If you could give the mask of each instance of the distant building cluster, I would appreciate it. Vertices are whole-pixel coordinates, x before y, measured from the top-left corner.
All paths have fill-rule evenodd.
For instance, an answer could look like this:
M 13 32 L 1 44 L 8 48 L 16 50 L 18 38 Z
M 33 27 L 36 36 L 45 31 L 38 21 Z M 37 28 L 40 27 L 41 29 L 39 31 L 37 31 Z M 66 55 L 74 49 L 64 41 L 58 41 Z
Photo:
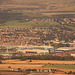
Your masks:
M 36 22 L 42 21 L 43 22 L 48 22 L 57 21 L 62 24 L 75 24 L 75 18 L 60 18 L 62 19 L 56 18 L 46 18 L 48 19 L 44 18 L 46 19 L 34 19 L 31 21 Z
M 56 49 L 52 46 L 45 46 L 47 45 L 43 46 L 36 46 L 30 45 L 24 46 L 26 45 L 19 45 L 21 46 L 16 46 L 13 48 L 7 49 L 3 51 L 4 50 L 0 50 L 0 55 L 4 56 L 5 57 L 10 57 L 10 58 L 14 56 L 26 56 L 39 55 L 44 55 L 57 56 L 62 56 L 60 57 L 67 56 L 71 56 L 75 57 L 75 47 L 61 47 Z M 15 51 L 13 50 L 16 49 Z
M 59 47 L 61 48 L 57 48 L 55 51 L 56 56 L 70 56 L 68 55 L 73 56 L 75 57 L 75 47 Z
M 25 55 L 29 55 L 29 56 L 31 55 L 48 54 L 55 56 L 55 55 L 58 56 L 67 56 L 65 55 L 75 56 L 75 31 L 68 28 L 70 25 L 71 23 L 74 27 L 75 22 L 75 18 L 34 18 L 30 21 L 35 22 L 36 22 L 37 26 L 39 23 L 37 22 L 56 22 L 60 24 L 55 24 L 53 27 L 53 24 L 49 26 L 44 28 L 45 27 L 32 26 L 34 27 L 20 27 L 14 26 L 16 27 L 9 26 L 11 27 L 3 26 L 5 27 L 1 26 L 0 27 L 0 45 L 3 45 L 1 46 L 0 47 L 0 54 L 1 52 L 0 56 L 1 55 L 9 56 L 18 55 L 18 53 L 23 53 L 23 57 Z M 15 48 L 11 47 L 13 48 L 8 48 L 7 50 L 7 46 L 10 46 L 8 45 L 15 46 Z M 52 47 L 53 45 L 55 47 Z M 52 46 L 50 46 L 51 44 Z

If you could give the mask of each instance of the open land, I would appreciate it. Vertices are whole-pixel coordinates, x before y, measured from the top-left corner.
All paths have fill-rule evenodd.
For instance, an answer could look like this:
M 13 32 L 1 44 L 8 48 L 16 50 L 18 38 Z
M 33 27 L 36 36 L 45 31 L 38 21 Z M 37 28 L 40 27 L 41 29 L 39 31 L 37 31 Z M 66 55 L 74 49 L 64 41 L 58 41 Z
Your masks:
M 0 72 L 1 75 L 68 75 L 68 74 L 59 74 L 47 73 L 32 73 L 28 74 L 21 72 Z M 74 74 L 70 74 L 69 75 L 73 75 Z
M 53 0 L 55 1 L 51 0 L 27 0 L 29 1 L 25 0 L 12 0 L 8 1 L 10 0 L 4 1 L 6 0 L 0 0 L 0 4 L 2 4 L 0 6 L 1 10 L 6 10 L 4 9 L 8 10 L 7 9 L 11 10 L 12 8 L 12 12 L 13 11 L 17 12 L 16 11 L 22 12 L 26 11 L 24 12 L 28 11 L 32 11 L 33 13 L 42 12 L 55 11 L 74 11 L 75 5 L 75 1 L 73 0 L 67 0 L 69 1 L 62 0 L 64 1 L 58 0 Z
M 56 60 L 32 60 L 32 62 L 29 62 L 29 60 L 26 60 L 26 61 L 20 61 L 20 60 L 4 60 L 2 61 L 3 64 L 0 64 L 0 70 L 9 70 L 8 66 L 11 66 L 12 68 L 17 69 L 17 68 L 21 68 L 21 69 L 41 69 L 41 68 L 58 68 L 58 69 L 61 69 L 65 71 L 66 68 L 66 71 L 69 71 L 72 70 L 73 71 L 75 70 L 75 65 L 72 65 L 75 64 L 75 61 L 59 61 L 57 60 L 57 61 Z M 57 65 L 57 67 L 56 66 L 51 66 L 49 64 L 61 64 L 61 65 Z M 64 65 L 64 68 L 61 67 Z M 64 64 L 68 64 L 68 65 L 64 65 Z M 73 66 L 73 67 L 70 67 L 70 66 Z M 47 63 L 48 65 L 46 65 Z M 44 67 L 44 65 L 46 66 Z M 68 66 L 69 65 L 69 66 Z
M 58 0 L 53 0 L 55 1 L 51 0 L 27 0 L 29 1 L 25 0 L 9 0 L 11 1 L 7 0 L 6 1 L 4 0 L 0 0 L 0 6 L 1 12 L 4 11 L 4 12 L 13 13 L 19 13 L 28 14 L 29 13 L 35 16 L 42 16 L 47 15 L 47 16 L 51 15 L 55 15 L 59 14 L 57 15 L 62 14 L 75 14 L 75 1 L 73 0 L 67 0 L 69 1 L 62 0 L 64 1 Z
M 18 26 L 22 27 L 20 26 L 25 27 L 30 27 L 34 26 L 43 27 L 49 27 L 49 25 L 55 25 L 60 24 L 54 21 L 52 22 L 40 22 L 42 21 L 36 22 L 20 22 L 16 20 L 12 20 L 14 21 L 9 21 L 3 24 L 6 26 L 10 26 L 14 27 L 15 26 L 16 27 Z
M 3 75 L 11 75 L 9 74 L 14 75 L 12 74 L 16 75 L 39 75 L 37 74 L 42 75 L 68 75 L 66 74 L 60 74 L 46 73 L 42 73 L 44 72 L 39 73 L 35 72 L 37 73 L 33 72 L 35 73 L 31 72 L 33 73 L 28 73 L 26 74 L 26 72 L 11 72 L 10 73 L 10 68 L 7 67 L 11 66 L 11 68 L 14 68 L 12 69 L 17 70 L 17 68 L 21 68 L 22 70 L 29 69 L 56 69 L 61 70 L 67 72 L 71 71 L 75 71 L 75 65 L 72 64 L 75 64 L 75 61 L 66 61 L 52 60 L 32 60 L 32 62 L 29 62 L 29 60 L 23 61 L 18 60 L 20 59 L 16 59 L 14 60 L 3 60 L 2 63 L 4 64 L 0 64 L 0 74 Z M 57 65 L 57 68 L 56 65 L 51 65 L 51 66 L 48 64 L 60 64 L 62 65 Z M 62 68 L 63 64 L 68 64 L 66 68 L 66 65 L 64 65 L 64 68 Z M 5 72 L 8 71 L 9 71 L 9 72 Z M 71 65 L 71 69 L 70 67 Z M 72 75 L 71 73 L 70 75 Z M 73 67 L 72 68 L 72 66 L 73 66 Z
M 36 21 L 34 22 L 31 20 L 39 18 L 42 19 L 40 18 L 44 19 L 42 18 L 46 19 L 44 18 L 48 19 L 49 18 L 54 18 L 55 20 L 55 17 L 52 17 L 57 15 L 59 16 L 60 14 L 62 19 L 63 15 L 66 17 L 68 17 L 65 15 L 69 15 L 67 16 L 71 15 L 72 17 L 72 14 L 74 19 L 75 15 L 75 0 L 66 0 L 68 1 L 62 0 L 64 1 L 58 0 L 53 0 L 55 1 L 51 0 L 27 0 L 29 1 L 25 0 L 0 0 L 0 26 L 18 26 L 22 27 L 20 26 L 25 27 L 50 27 L 52 25 L 56 27 L 55 25 L 59 25 L 60 24 L 58 21 L 48 22 L 43 21 L 43 22 L 41 21 L 36 22 L 38 21 Z M 75 27 L 70 25 L 71 26 L 66 26 L 66 28 L 70 29 L 75 30 Z M 61 18 L 60 21 L 61 19 L 60 23 L 62 21 L 63 22 Z

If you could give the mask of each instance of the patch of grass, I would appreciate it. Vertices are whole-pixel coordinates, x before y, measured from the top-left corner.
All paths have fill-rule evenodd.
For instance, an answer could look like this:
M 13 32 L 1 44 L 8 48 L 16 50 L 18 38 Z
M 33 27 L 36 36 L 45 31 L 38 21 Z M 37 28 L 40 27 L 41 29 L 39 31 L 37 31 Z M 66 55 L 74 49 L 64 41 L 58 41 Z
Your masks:
M 44 15 L 37 13 L 39 14 L 29 13 L 23 13 L 24 17 L 26 14 L 26 16 L 35 17 L 43 17 Z
M 73 23 L 71 24 L 66 24 L 69 26 L 74 26 L 75 28 L 75 24 Z
M 43 67 L 45 68 L 59 68 L 70 69 L 75 69 L 75 65 L 52 65 L 48 64 Z
M 71 28 L 69 29 L 75 30 L 75 27 L 73 26 L 68 26 L 68 28 Z
M 34 23 L 30 22 L 19 22 L 18 20 L 14 20 L 12 21 L 8 21 L 5 23 L 3 24 L 6 26 L 21 26 L 28 27 L 32 27 L 30 26 Z
M 55 25 L 54 26 L 58 24 L 60 24 L 55 21 L 51 22 L 43 22 L 39 21 L 41 22 L 36 22 L 34 26 L 39 27 L 50 27 L 51 25 Z
M 40 22 L 42 21 L 36 22 L 31 22 L 33 21 L 25 22 L 20 22 L 17 20 L 11 20 L 13 21 L 8 21 L 2 25 L 7 26 L 16 26 L 29 27 L 49 27 L 51 25 L 56 25 L 60 23 L 55 22 L 57 21 L 49 22 Z

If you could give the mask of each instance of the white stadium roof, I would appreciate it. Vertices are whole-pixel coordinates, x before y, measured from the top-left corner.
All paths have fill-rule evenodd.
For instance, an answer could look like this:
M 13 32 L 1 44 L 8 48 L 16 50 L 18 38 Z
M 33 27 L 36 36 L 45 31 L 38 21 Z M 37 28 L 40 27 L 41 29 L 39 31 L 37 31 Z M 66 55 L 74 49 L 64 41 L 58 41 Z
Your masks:
M 20 47 L 24 47 L 28 48 L 33 47 L 40 47 L 43 48 L 41 47 L 46 48 L 55 48 L 52 46 L 37 46 L 33 45 L 35 46 L 29 45 L 27 46 L 17 46 Z

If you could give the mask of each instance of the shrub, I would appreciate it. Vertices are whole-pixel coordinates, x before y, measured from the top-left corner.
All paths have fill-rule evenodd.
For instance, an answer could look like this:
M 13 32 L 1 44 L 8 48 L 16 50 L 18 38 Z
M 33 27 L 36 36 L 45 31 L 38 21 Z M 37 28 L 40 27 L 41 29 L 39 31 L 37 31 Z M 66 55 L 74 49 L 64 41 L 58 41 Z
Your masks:
M 0 64 L 2 64 L 2 61 L 0 61 Z

